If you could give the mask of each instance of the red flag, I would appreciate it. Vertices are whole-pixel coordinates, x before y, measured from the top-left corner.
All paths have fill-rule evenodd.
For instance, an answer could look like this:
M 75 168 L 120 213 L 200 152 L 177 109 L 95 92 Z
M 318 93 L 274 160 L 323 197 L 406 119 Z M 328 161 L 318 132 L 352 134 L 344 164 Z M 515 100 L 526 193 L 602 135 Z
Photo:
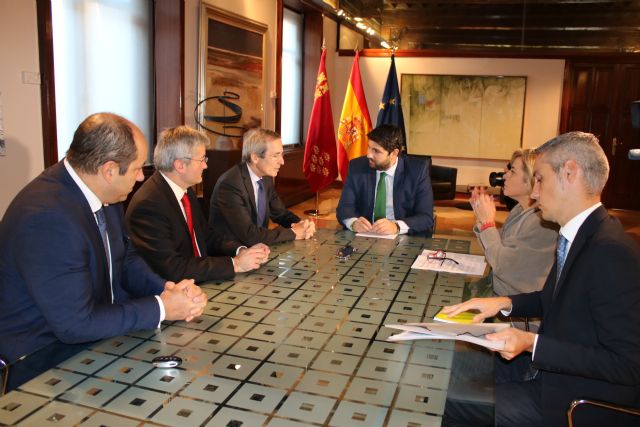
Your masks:
M 349 159 L 350 160 L 367 154 L 368 146 L 368 139 L 367 135 L 372 129 L 371 119 L 369 115 L 360 73 L 359 64 L 359 52 L 356 53 L 346 92 L 338 130 L 338 163 L 342 180 L 346 180 Z
M 305 147 L 303 170 L 312 191 L 316 192 L 335 181 L 338 175 L 336 145 L 328 83 L 325 65 L 325 50 L 323 47 L 318 72 L 314 100 Z

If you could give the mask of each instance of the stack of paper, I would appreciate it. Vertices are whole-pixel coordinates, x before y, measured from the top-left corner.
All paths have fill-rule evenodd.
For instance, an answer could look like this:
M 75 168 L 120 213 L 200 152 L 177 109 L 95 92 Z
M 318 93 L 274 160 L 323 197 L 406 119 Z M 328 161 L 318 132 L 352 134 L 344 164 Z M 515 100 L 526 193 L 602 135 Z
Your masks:
M 492 350 L 503 350 L 505 341 L 492 341 L 485 338 L 486 334 L 494 333 L 511 326 L 507 323 L 477 324 L 441 323 L 408 323 L 406 324 L 389 324 L 384 326 L 404 331 L 396 335 L 392 335 L 387 339 L 390 341 L 403 341 L 421 339 L 437 339 L 462 340 L 482 346 Z

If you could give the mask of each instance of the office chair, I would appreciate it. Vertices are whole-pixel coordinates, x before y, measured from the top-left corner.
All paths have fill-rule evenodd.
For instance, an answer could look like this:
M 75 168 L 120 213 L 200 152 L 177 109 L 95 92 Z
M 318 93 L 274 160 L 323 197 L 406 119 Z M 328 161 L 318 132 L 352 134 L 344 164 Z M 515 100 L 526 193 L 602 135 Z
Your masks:
M 456 191 L 457 168 L 435 165 L 433 165 L 431 156 L 412 154 L 407 154 L 407 156 L 425 161 L 428 169 L 431 182 L 434 200 L 444 200 L 455 199 Z
M 573 417 L 575 409 L 582 405 L 589 405 L 624 414 L 627 414 L 633 416 L 640 417 L 640 409 L 636 408 L 632 408 L 606 402 L 588 399 L 575 399 L 570 405 L 567 411 L 567 415 L 568 423 L 569 427 L 574 427 L 574 422 Z
M 9 368 L 8 365 L 4 359 L 0 357 L 0 396 L 3 396 L 5 394 L 7 385 Z

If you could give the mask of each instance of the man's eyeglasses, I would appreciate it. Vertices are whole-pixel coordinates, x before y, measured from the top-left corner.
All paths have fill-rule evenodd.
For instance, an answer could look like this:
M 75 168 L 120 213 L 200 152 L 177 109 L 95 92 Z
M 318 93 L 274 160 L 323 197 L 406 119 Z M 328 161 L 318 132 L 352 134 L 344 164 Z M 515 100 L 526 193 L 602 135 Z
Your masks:
M 208 161 L 208 157 L 206 156 L 200 159 L 187 157 L 185 157 L 181 159 L 188 160 L 197 161 L 203 163 L 207 163 Z
M 446 252 L 441 250 L 439 250 L 428 254 L 427 257 L 428 262 L 433 263 L 440 261 L 440 265 L 442 266 L 443 265 L 445 261 L 450 261 L 458 265 L 460 263 L 459 262 L 452 258 L 446 256 Z

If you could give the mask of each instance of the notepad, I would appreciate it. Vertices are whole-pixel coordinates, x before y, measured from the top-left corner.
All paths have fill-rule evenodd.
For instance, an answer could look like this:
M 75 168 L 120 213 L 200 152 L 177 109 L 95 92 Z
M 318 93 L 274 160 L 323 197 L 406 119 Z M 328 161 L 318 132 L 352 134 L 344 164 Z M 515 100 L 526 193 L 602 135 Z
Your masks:
M 477 313 L 470 311 L 463 312 L 451 317 L 441 311 L 434 316 L 434 320 L 447 323 L 469 324 L 474 323 L 473 318 Z

